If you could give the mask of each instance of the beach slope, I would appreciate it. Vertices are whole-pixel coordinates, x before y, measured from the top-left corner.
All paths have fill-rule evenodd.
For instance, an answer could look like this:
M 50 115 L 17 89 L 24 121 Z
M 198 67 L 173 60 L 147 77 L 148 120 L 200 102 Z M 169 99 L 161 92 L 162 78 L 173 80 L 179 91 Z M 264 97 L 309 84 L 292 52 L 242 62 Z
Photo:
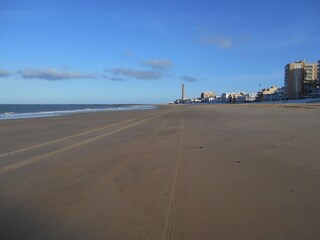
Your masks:
M 196 105 L 185 106 L 169 105 L 154 110 L 92 113 L 61 117 L 0 121 L 0 239 L 123 239 L 187 239 L 248 240 L 292 239 L 317 240 L 320 235 L 320 163 L 319 130 L 320 109 L 318 105 L 283 106 L 279 105 Z

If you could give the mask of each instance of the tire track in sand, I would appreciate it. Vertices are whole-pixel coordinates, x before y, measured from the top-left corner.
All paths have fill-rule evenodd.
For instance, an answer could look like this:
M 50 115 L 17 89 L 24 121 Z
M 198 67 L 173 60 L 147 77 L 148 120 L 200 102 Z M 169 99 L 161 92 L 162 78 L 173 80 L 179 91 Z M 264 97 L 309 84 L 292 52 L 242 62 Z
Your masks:
M 103 130 L 121 125 L 122 124 L 129 123 L 139 119 L 140 118 L 134 118 L 136 119 L 131 119 L 116 123 L 108 125 L 90 130 L 79 133 L 65 137 L 57 139 L 43 143 L 37 144 L 32 146 L 19 149 L 11 151 L 6 153 L 0 154 L 0 158 L 19 153 L 32 150 L 43 147 L 53 144 L 61 142 L 78 137 L 83 136 Z
M 119 128 L 103 134 L 83 140 L 74 144 L 55 150 L 38 156 L 21 162 L 4 167 L 0 169 L 0 175 L 10 172 L 19 168 L 27 166 L 35 163 L 49 157 L 80 147 L 103 138 L 116 133 L 127 129 L 141 124 L 148 121 L 159 117 L 164 115 L 168 113 L 170 111 L 166 111 L 148 118 L 145 118 L 139 121 L 134 122 Z
M 175 174 L 173 182 L 167 214 L 163 232 L 162 236 L 162 240 L 176 240 L 182 238 L 182 218 L 184 202 L 184 169 L 185 165 L 182 159 L 183 134 L 184 124 L 183 120 L 181 117 L 180 135 L 180 139 L 177 160 Z
M 112 170 L 110 175 L 110 179 L 112 179 L 118 175 L 121 171 L 130 165 L 130 164 L 134 159 L 135 158 L 131 157 L 121 162 Z M 147 144 L 152 142 L 154 138 L 158 135 L 168 122 L 168 119 L 165 119 L 157 130 L 152 133 L 153 134 L 139 143 L 140 146 L 146 146 Z M 145 148 L 141 148 L 143 149 L 138 152 L 142 155 L 144 150 L 145 152 Z

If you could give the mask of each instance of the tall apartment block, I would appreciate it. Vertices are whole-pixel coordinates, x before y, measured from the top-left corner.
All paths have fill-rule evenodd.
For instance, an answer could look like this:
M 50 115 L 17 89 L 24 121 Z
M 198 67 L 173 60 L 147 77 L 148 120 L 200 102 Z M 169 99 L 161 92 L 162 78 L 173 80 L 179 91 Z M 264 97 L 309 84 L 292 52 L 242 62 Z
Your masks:
M 309 97 L 310 97 L 316 93 L 317 89 L 318 70 L 318 64 L 316 63 L 305 63 L 304 74 L 305 74 L 304 79 L 304 96 Z
M 297 61 L 299 62 L 290 63 L 285 66 L 285 79 L 284 83 L 285 93 L 285 97 L 289 99 L 295 99 L 310 95 L 316 90 L 317 79 L 318 75 L 317 63 L 307 63 L 304 61 Z
M 320 60 L 318 60 L 318 84 L 320 84 Z

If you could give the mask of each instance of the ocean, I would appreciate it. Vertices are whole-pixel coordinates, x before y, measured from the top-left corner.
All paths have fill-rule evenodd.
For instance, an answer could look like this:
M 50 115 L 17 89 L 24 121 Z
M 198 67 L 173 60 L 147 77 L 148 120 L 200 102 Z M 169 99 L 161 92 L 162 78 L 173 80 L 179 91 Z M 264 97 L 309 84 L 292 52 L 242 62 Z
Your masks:
M 154 109 L 156 106 L 146 105 L 142 105 L 120 104 L 0 104 L 0 120 L 18 119 L 29 118 L 47 117 L 60 116 L 68 115 L 78 113 L 94 112 L 109 111 L 116 111 L 139 110 L 145 110 Z

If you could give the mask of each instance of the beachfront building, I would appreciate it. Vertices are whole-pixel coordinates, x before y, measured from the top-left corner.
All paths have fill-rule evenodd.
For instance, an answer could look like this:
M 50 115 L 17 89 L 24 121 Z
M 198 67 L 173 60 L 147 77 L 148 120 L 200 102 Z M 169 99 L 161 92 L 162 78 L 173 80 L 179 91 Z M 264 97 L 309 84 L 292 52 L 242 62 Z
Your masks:
M 216 95 L 214 92 L 202 92 L 200 97 L 201 101 L 201 102 L 206 103 L 211 103 L 215 101 Z
M 317 63 L 308 63 L 303 60 L 298 62 L 290 63 L 285 66 L 285 81 L 284 79 L 285 96 L 283 96 L 287 99 L 296 99 L 304 97 L 308 97 L 316 88 L 317 74 L 318 76 L 317 69 Z
M 261 91 L 263 95 L 267 95 L 274 94 L 279 88 L 276 86 L 270 86 L 272 87 L 262 89 Z
M 192 103 L 202 103 L 203 102 L 201 98 L 191 98 Z
M 212 98 L 216 97 L 216 94 L 213 92 L 202 92 L 201 95 L 201 99 L 205 99 Z
M 256 101 L 258 94 L 259 93 L 247 93 L 244 95 L 245 101 L 246 102 L 252 102 Z
M 264 95 L 263 98 L 264 101 L 279 101 L 283 99 L 283 89 L 281 88 L 279 89 L 275 92 L 272 94 Z
M 285 91 L 284 87 L 279 88 L 276 92 L 275 92 L 273 97 L 274 101 L 279 101 L 284 99 L 284 95 Z
M 317 85 L 316 88 L 317 86 L 316 94 L 317 98 L 320 98 L 320 60 L 318 60 L 318 68 L 317 75 L 318 79 L 317 81 Z
M 318 60 L 318 74 L 317 72 L 318 78 L 318 83 L 320 83 L 320 60 Z
M 229 93 L 223 93 L 221 96 L 221 102 L 224 103 L 241 103 L 245 102 L 245 95 L 247 95 L 243 92 L 233 92 Z
M 222 96 L 221 95 L 217 95 L 213 100 L 208 103 L 223 103 L 222 98 Z
M 318 77 L 317 84 L 316 88 L 317 87 L 316 93 L 316 97 L 319 98 L 320 98 L 320 60 L 318 60 L 318 68 L 317 75 Z
M 303 89 L 304 67 L 304 63 L 305 62 L 301 61 L 300 62 L 290 63 L 285 66 L 285 78 L 284 82 L 285 92 L 285 97 L 288 99 L 292 99 L 301 98 L 303 94 Z
M 228 103 L 230 99 L 231 93 L 222 93 L 221 95 L 220 102 L 223 103 Z
M 317 88 L 318 72 L 318 68 L 317 63 L 307 63 L 305 64 L 304 73 L 304 97 L 310 98 L 316 96 Z
M 278 97 L 278 92 L 279 88 L 276 86 L 270 86 L 272 87 L 262 89 L 260 92 L 261 96 L 262 99 L 260 100 L 265 101 L 274 101 L 279 100 Z

